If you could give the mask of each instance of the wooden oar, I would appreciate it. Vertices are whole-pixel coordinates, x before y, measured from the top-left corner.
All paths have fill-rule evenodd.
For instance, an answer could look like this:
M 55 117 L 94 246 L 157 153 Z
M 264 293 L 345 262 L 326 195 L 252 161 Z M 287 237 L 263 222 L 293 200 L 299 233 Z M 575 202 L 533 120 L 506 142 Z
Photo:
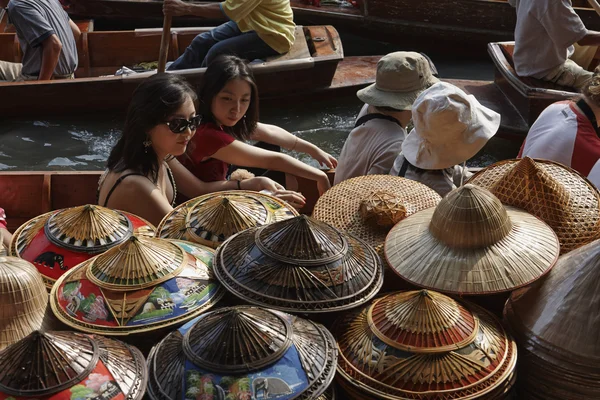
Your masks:
M 590 6 L 600 15 L 600 5 L 597 0 L 587 0 Z
M 168 55 L 172 17 L 165 15 L 164 17 L 160 51 L 158 63 L 158 73 L 162 73 L 165 72 Z

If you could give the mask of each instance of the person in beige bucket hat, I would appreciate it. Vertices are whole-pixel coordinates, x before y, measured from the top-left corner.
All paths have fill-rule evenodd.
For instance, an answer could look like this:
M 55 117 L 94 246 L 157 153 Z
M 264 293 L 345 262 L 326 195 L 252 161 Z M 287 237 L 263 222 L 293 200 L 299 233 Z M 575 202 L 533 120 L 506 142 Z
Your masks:
M 410 120 L 412 104 L 422 91 L 439 81 L 434 75 L 435 68 L 427 57 L 415 52 L 395 52 L 382 57 L 377 64 L 376 82 L 357 92 L 357 97 L 365 103 L 360 112 L 354 126 L 343 147 L 336 170 L 335 183 L 354 177 L 375 174 L 387 174 L 392 166 L 406 135 L 406 127 Z
M 414 128 L 402 143 L 402 151 L 395 160 L 390 174 L 413 179 L 425 184 L 443 196 L 468 179 L 471 175 L 463 164 L 478 153 L 491 137 L 495 135 L 500 125 L 500 115 L 480 104 L 473 95 L 468 95 L 458 87 L 445 82 L 439 82 L 420 94 L 413 105 L 412 112 Z

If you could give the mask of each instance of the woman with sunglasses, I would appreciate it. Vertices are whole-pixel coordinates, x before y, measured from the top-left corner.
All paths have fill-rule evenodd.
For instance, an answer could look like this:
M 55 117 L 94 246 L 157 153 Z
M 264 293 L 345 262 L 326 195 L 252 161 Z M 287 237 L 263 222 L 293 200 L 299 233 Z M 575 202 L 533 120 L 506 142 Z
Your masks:
M 298 195 L 286 191 L 282 191 L 283 187 L 269 179 L 261 177 L 248 179 L 241 182 L 221 180 L 210 182 L 204 182 L 195 177 L 174 158 L 184 153 L 200 122 L 200 118 L 196 113 L 197 96 L 192 88 L 181 78 L 172 74 L 160 74 L 148 78 L 136 89 L 129 107 L 124 129 L 121 137 L 111 152 L 107 164 L 107 170 L 100 179 L 98 194 L 98 204 L 111 208 L 132 212 L 156 225 L 172 209 L 178 191 L 187 197 L 192 198 L 211 192 L 240 189 L 247 190 L 269 190 L 285 200 Z
M 321 194 L 330 187 L 329 179 L 324 172 L 280 152 L 267 150 L 246 144 L 246 140 L 250 139 L 309 154 L 321 164 L 329 168 L 334 168 L 337 164 L 337 160 L 316 146 L 293 135 L 280 127 L 258 123 L 258 93 L 256 84 L 251 70 L 243 60 L 235 56 L 221 55 L 214 59 L 207 68 L 199 94 L 200 103 L 199 110 L 202 122 L 186 153 L 178 159 L 197 177 L 206 182 L 225 179 L 230 164 L 273 171 L 278 171 L 316 181 Z

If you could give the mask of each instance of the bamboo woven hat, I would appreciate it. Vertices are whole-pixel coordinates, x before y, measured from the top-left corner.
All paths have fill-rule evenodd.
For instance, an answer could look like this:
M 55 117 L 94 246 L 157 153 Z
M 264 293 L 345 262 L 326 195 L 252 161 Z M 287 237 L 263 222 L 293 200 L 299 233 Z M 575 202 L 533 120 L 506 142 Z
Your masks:
M 365 241 L 375 248 L 384 244 L 386 235 L 394 224 L 418 211 L 436 206 L 442 198 L 436 192 L 425 185 L 410 179 L 389 175 L 366 175 L 345 180 L 334 186 L 319 198 L 312 213 L 313 218 L 327 223 Z
M 392 293 L 358 309 L 353 310 L 336 320 L 332 331 L 338 342 L 339 352 L 337 372 L 340 385 L 346 390 L 352 399 L 462 399 L 506 400 L 515 380 L 515 369 L 517 358 L 517 346 L 496 318 L 489 312 L 471 303 L 456 300 L 434 291 L 420 290 Z
M 151 350 L 148 360 L 150 373 L 148 394 L 151 399 L 205 398 L 204 394 L 212 394 L 214 398 L 225 399 L 225 393 L 233 394 L 238 399 L 269 398 L 314 400 L 323 394 L 333 380 L 337 359 L 337 350 L 335 340 L 329 331 L 319 324 L 278 311 L 250 306 L 239 306 L 219 309 L 205 314 L 190 322 L 168 335 Z
M 244 300 L 257 305 L 293 312 L 318 313 L 345 310 L 364 303 L 376 295 L 383 283 L 383 267 L 380 259 L 372 247 L 358 239 L 321 222 L 302 215 L 297 217 L 257 228 L 249 229 L 231 237 L 218 248 L 214 264 L 215 275 L 227 290 Z
M 404 279 L 418 286 L 438 290 L 442 292 L 472 295 L 506 292 L 533 282 L 549 271 L 557 260 L 559 251 L 558 239 L 550 227 L 534 216 L 521 210 L 503 206 L 499 200 L 488 191 L 473 185 L 467 184 L 449 193 L 437 207 L 419 212 L 398 223 L 388 234 L 385 245 L 385 252 L 389 265 Z
M 71 327 L 90 333 L 109 335 L 125 335 L 156 330 L 189 320 L 212 307 L 224 295 L 224 290 L 213 277 L 212 262 L 214 251 L 208 247 L 188 242 L 133 236 L 126 241 L 89 260 L 85 261 L 61 276 L 52 289 L 50 299 L 52 310 L 58 319 Z
M 35 267 L 27 261 L 14 257 L 0 256 L 0 350 L 24 338 L 32 332 L 46 327 L 48 321 L 45 318 L 48 306 L 48 296 L 41 276 Z
M 249 228 L 287 219 L 299 215 L 295 209 L 277 198 L 263 193 L 237 190 L 212 193 L 192 199 L 180 205 L 164 217 L 157 229 L 157 237 L 186 240 L 216 248 L 229 237 L 234 234 Z
M 35 331 L 20 341 L 10 346 L 0 354 L 0 397 L 4 398 L 63 399 L 93 398 L 98 399 L 122 399 L 141 400 L 145 392 L 148 373 L 143 355 L 134 347 L 119 341 L 102 337 L 71 332 L 50 331 L 46 332 Z
M 594 185 L 576 171 L 557 162 L 526 157 L 522 159 L 505 160 L 492 165 L 480 171 L 471 178 L 469 182 L 488 189 L 505 204 L 523 209 L 545 221 L 557 234 L 561 247 L 561 255 L 600 237 L 600 196 Z
M 50 212 L 32 219 L 24 224 L 16 230 L 11 242 L 10 251 L 11 255 L 20 257 L 34 264 L 41 274 L 48 289 L 52 287 L 53 283 L 65 272 L 76 265 L 125 241 L 134 234 L 154 235 L 155 227 L 147 221 L 132 214 L 95 205 L 84 205 Z
M 573 398 L 582 399 L 600 399 L 600 241 L 597 240 L 562 256 L 547 277 L 538 284 L 514 292 L 505 307 L 505 318 L 525 354 L 519 374 L 519 379 L 523 379 L 523 387 L 524 391 L 548 400 Z

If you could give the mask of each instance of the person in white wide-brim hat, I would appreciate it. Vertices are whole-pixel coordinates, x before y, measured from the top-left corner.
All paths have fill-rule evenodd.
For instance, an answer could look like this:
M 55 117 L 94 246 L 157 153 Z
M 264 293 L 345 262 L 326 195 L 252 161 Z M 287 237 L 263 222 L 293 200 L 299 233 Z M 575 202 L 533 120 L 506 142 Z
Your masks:
M 395 52 L 382 57 L 377 64 L 376 82 L 368 87 L 357 92 L 357 97 L 365 103 L 358 116 L 354 128 L 350 133 L 341 152 L 336 170 L 335 184 L 354 177 L 377 174 L 387 174 L 392 166 L 406 135 L 406 127 L 410 120 L 412 104 L 421 92 L 439 81 L 434 75 L 435 68 L 427 57 L 419 53 L 411 52 Z
M 500 115 L 480 104 L 473 95 L 468 95 L 458 87 L 445 82 L 438 82 L 420 94 L 413 105 L 412 114 L 414 128 L 402 143 L 402 150 L 395 160 L 390 174 L 412 179 L 425 184 L 443 196 L 467 180 L 470 175 L 463 164 L 478 153 L 491 137 L 495 135 L 500 125 Z

